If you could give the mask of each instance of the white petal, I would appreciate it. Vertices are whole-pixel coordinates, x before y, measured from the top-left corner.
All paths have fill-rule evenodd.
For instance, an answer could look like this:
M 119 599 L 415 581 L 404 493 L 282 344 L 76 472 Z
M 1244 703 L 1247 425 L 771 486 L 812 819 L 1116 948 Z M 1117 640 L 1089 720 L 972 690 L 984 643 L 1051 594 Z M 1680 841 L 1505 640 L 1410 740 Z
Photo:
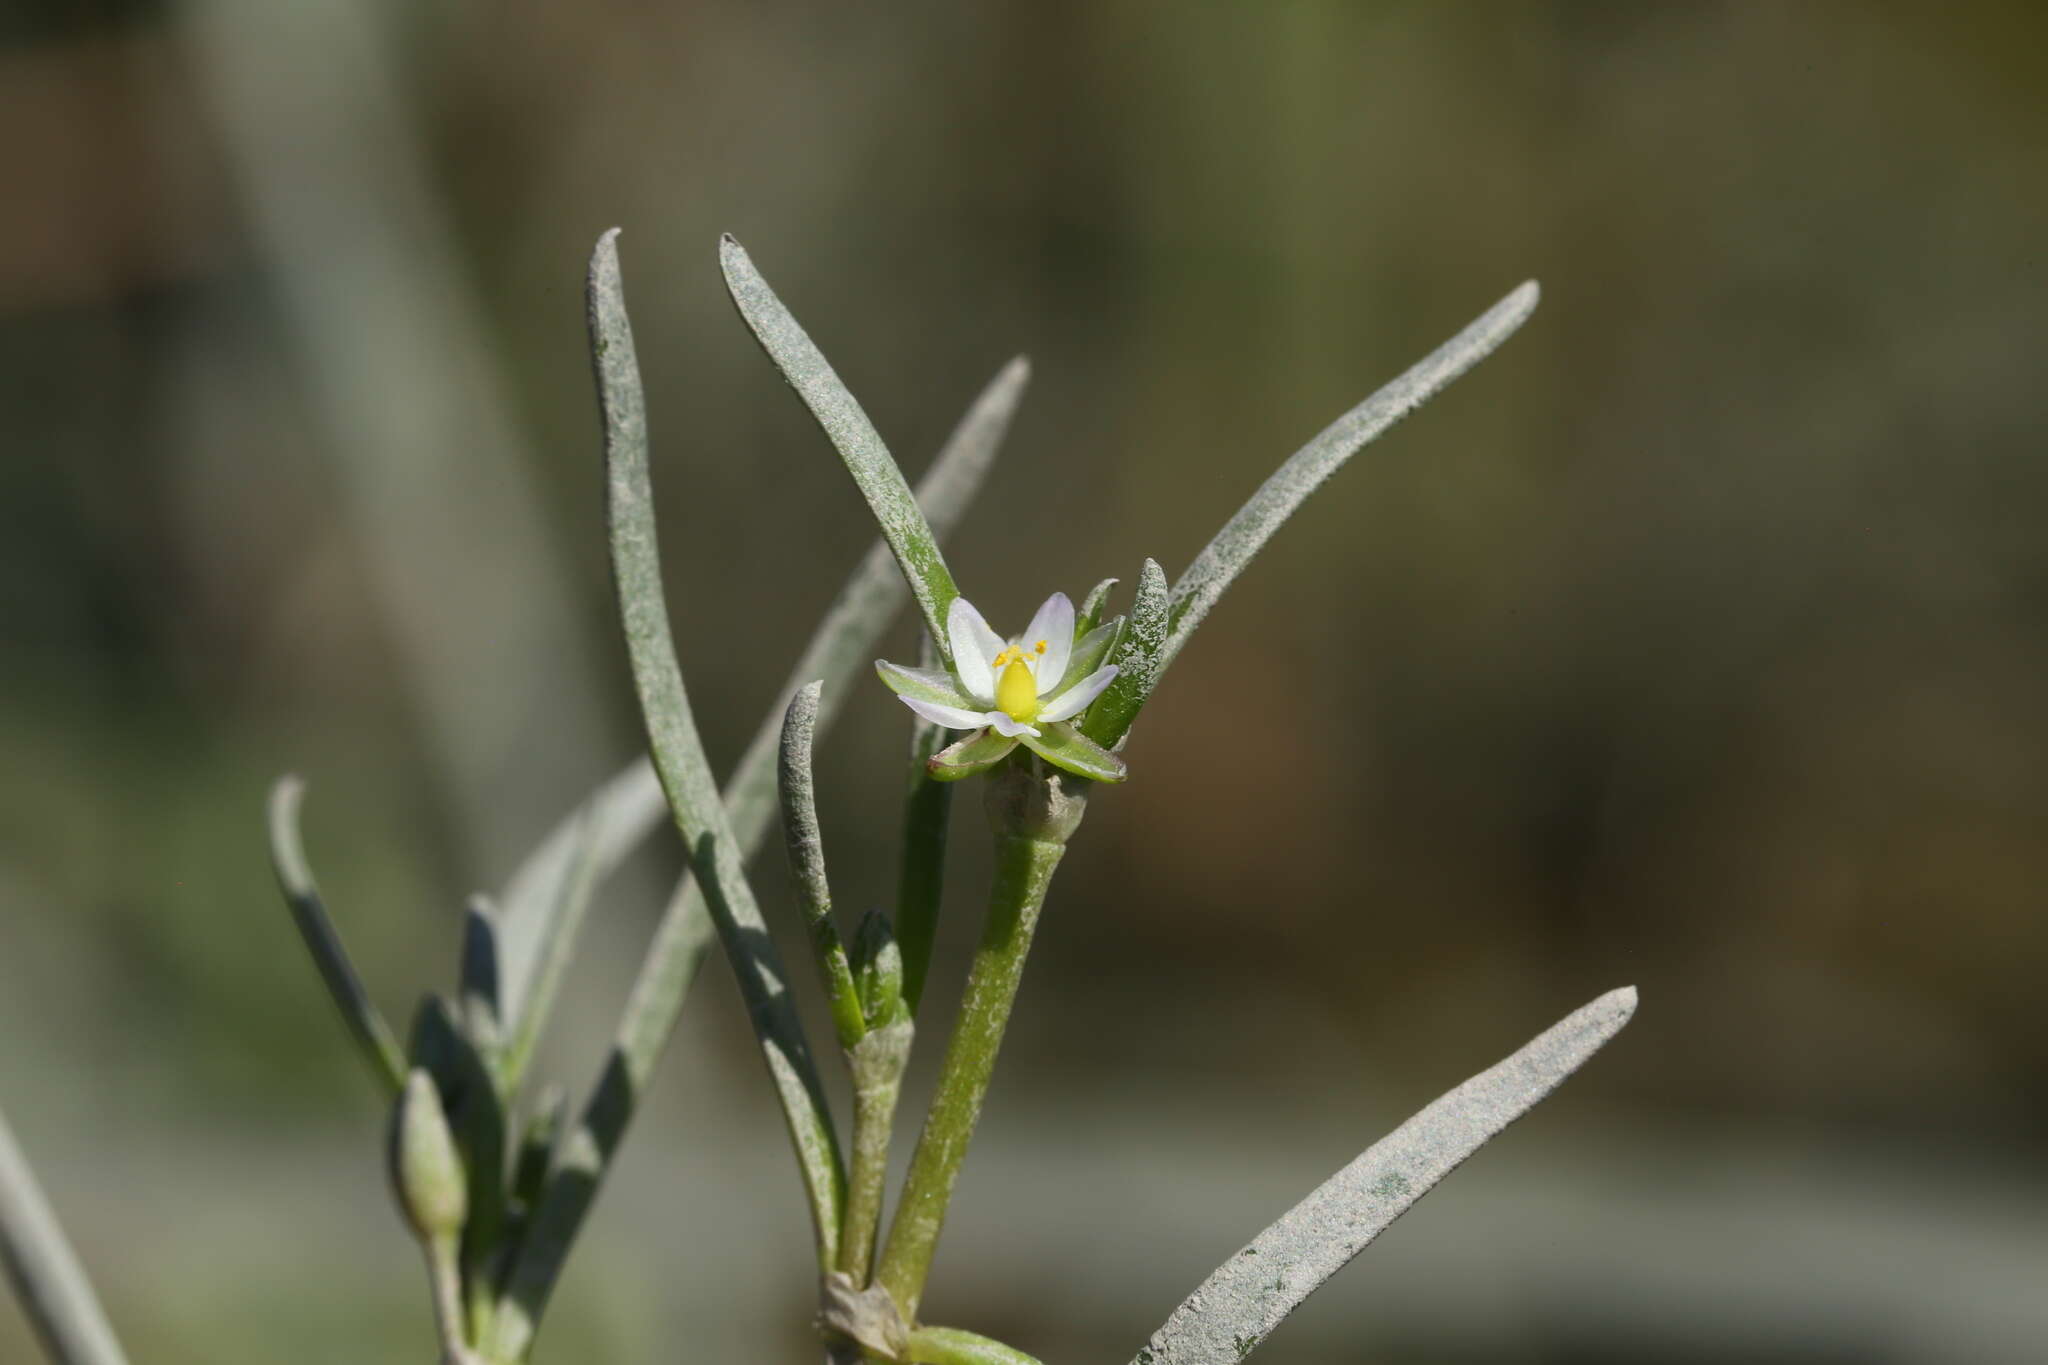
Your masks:
M 1001 736 L 1013 738 L 1026 735 L 1036 738 L 1041 732 L 1032 725 L 1017 721 L 1001 711 L 993 711 L 980 718 L 995 729 Z
M 986 717 L 976 711 L 929 702 L 915 697 L 899 694 L 899 700 L 923 718 L 946 728 L 960 730 L 977 729 L 988 723 Z
M 963 597 L 956 597 L 948 611 L 948 635 L 953 654 L 954 670 L 968 694 L 979 701 L 993 704 L 995 683 L 991 662 L 1004 648 L 1004 643 L 987 624 L 981 614 Z
M 1065 593 L 1055 593 L 1038 609 L 1020 642 L 1028 657 L 1033 659 L 1038 695 L 1042 697 L 1058 683 L 1064 675 L 1075 634 L 1075 608 Z M 1045 641 L 1046 649 L 1042 656 L 1032 653 L 1040 640 Z
M 1093 672 L 1044 706 L 1037 719 L 1049 723 L 1068 720 L 1087 707 L 1113 680 L 1119 671 L 1118 665 L 1108 665 Z

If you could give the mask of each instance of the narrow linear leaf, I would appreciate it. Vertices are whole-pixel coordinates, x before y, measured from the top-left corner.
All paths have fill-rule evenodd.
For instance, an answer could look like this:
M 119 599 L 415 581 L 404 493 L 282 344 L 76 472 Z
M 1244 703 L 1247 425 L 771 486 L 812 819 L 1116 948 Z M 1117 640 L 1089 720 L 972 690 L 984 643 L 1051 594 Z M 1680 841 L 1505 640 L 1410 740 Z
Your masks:
M 943 893 L 946 846 L 950 822 L 952 784 L 933 777 L 928 765 L 946 744 L 946 730 L 921 717 L 914 717 L 911 736 L 908 789 L 906 793 L 900 860 L 895 934 L 903 962 L 902 999 L 912 1016 L 917 1010 L 928 973 Z M 928 669 L 938 667 L 938 649 L 928 632 L 921 632 L 920 664 Z
M 36 1180 L 4 1117 L 0 1113 L 0 1260 L 28 1319 L 53 1365 L 126 1365 L 126 1357 L 84 1269 Z
M 787 699 L 806 681 L 822 679 L 826 689 L 817 720 L 821 733 L 830 728 L 857 672 L 871 663 L 882 635 L 909 595 L 887 541 L 876 541 L 849 577 L 814 633 L 724 788 L 726 808 L 737 839 L 751 857 L 773 822 L 776 745 Z M 943 538 L 957 525 L 983 484 L 1029 382 L 1029 364 L 1021 355 L 1006 364 L 970 405 L 917 486 L 917 500 L 935 534 Z M 501 937 L 507 1021 L 522 1021 L 530 982 L 571 869 L 583 816 L 580 810 L 564 818 L 521 864 L 502 895 Z M 641 757 L 602 786 L 589 798 L 596 878 L 601 880 L 662 822 L 667 805 L 650 762 Z M 670 913 L 681 913 L 685 891 L 680 887 Z
M 480 1049 L 494 1053 L 500 1039 L 500 982 L 498 940 L 495 909 L 488 896 L 474 895 L 465 907 L 460 957 L 460 1007 L 465 1031 Z
M 661 577 L 650 479 L 644 397 L 623 297 L 614 230 L 601 238 L 592 262 L 589 283 L 589 318 L 603 423 L 613 572 L 627 649 L 653 761 L 712 918 L 731 962 L 782 1106 L 810 1198 L 822 1270 L 832 1267 L 846 1180 L 828 1106 L 774 945 L 753 894 L 692 714 L 673 644 Z
M 797 692 L 788 709 L 783 730 L 779 768 L 779 785 L 788 857 L 810 945 L 842 1049 L 854 1049 L 867 1029 L 846 951 L 832 919 L 832 903 L 815 803 L 812 750 L 821 684 L 813 683 Z
M 1170 614 L 1170 632 L 1158 663 L 1162 672 L 1231 583 L 1294 511 L 1356 452 L 1436 394 L 1493 351 L 1526 321 L 1538 304 L 1539 286 L 1532 280 L 1521 285 L 1443 345 L 1331 424 L 1280 466 L 1210 541 L 1174 586 Z
M 1169 628 L 1169 596 L 1164 573 L 1156 561 L 1147 558 L 1142 567 L 1128 624 L 1111 657 L 1119 672 L 1106 691 L 1091 704 L 1078 723 L 1082 734 L 1104 748 L 1113 748 L 1128 731 L 1153 688 L 1160 669 Z
M 1551 1092 L 1626 1025 L 1638 1002 L 1634 987 L 1614 990 L 1574 1012 L 1506 1059 L 1437 1099 L 1316 1189 L 1220 1267 L 1180 1305 L 1134 1359 L 1133 1365 L 1236 1365 L 1315 1290 L 1472 1153 Z
M 562 879 L 556 904 L 541 926 L 541 941 L 530 997 L 508 1035 L 502 1065 L 507 1094 L 518 1092 L 567 970 L 583 920 L 593 897 L 597 871 L 599 832 L 599 809 L 591 807 L 580 822 L 567 876 Z M 502 955 L 504 917 L 502 913 L 498 917 Z
M 328 915 L 304 853 L 298 818 L 306 784 L 292 774 L 274 783 L 268 805 L 269 840 L 275 874 L 302 939 L 330 995 L 360 1051 L 392 1098 L 402 1092 L 408 1070 L 394 1034 L 371 1000 Z
M 524 1361 L 566 1261 L 644 1092 L 647 1079 L 700 966 L 718 940 L 701 899 L 693 912 L 664 919 L 650 949 L 648 963 L 661 965 L 659 971 L 643 970 L 625 1012 L 625 1020 L 600 1076 L 575 1123 L 561 1134 L 539 1199 L 525 1219 L 516 1255 L 507 1273 L 492 1327 L 490 1360 Z
M 721 238 L 721 261 L 731 298 L 764 351 L 797 392 L 844 461 L 889 543 L 933 636 L 950 663 L 946 611 L 958 593 L 935 537 L 899 468 L 864 411 L 820 351 L 762 277 L 741 245 L 729 235 Z

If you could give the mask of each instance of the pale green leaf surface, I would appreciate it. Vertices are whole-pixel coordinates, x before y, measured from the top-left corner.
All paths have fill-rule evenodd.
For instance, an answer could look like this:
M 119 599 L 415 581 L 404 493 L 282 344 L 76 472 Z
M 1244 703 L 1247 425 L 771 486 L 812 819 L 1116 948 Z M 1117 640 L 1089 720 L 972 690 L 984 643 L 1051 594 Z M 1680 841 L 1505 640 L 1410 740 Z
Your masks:
M 721 260 L 730 294 L 741 315 L 765 351 L 805 403 L 845 463 L 891 547 L 944 657 L 950 662 L 950 645 L 946 637 L 946 612 L 953 599 L 959 595 L 936 538 L 900 470 L 872 423 L 818 348 L 760 274 L 743 248 L 729 235 L 721 239 Z
M 702 747 L 674 649 L 661 575 L 652 497 L 644 397 L 624 302 L 614 232 L 602 238 L 592 262 L 589 292 L 590 325 L 603 421 L 613 570 L 624 634 L 653 760 L 695 874 L 734 970 L 785 1114 L 810 1194 L 823 1267 L 829 1267 L 844 1184 L 829 1112 L 779 958 L 744 873 L 744 863 Z
M 1571 1014 L 1506 1059 L 1437 1099 L 1326 1181 L 1222 1265 L 1178 1307 L 1135 1358 L 1132 1365 L 1239 1365 L 1302 1301 L 1483 1144 L 1550 1093 L 1626 1025 L 1637 1004 L 1635 989 L 1613 990 Z
M 6 1122 L 0 1114 L 0 1260 L 29 1321 L 54 1365 L 126 1365 L 125 1355 L 87 1275 Z
M 1356 452 L 1451 383 L 1506 340 L 1533 312 L 1540 296 L 1536 282 L 1522 284 L 1443 345 L 1331 424 L 1280 466 L 1210 541 L 1174 586 L 1170 610 L 1170 630 L 1153 678 L 1172 661 L 1217 600 L 1291 514 Z
M 298 819 L 305 785 L 297 776 L 284 776 L 273 785 L 268 806 L 269 841 L 275 874 L 306 948 L 358 1048 L 392 1098 L 403 1089 L 408 1070 L 394 1034 L 372 1000 L 328 916 L 304 852 Z

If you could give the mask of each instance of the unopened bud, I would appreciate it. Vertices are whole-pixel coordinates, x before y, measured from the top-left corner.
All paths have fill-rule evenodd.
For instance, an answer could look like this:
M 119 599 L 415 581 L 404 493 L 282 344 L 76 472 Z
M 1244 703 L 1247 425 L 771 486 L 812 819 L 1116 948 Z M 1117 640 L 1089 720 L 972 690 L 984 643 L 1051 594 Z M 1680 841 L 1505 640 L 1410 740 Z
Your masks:
M 870 1028 L 881 1028 L 908 1014 L 903 999 L 904 968 L 901 951 L 888 916 L 878 909 L 870 909 L 864 916 L 857 930 L 851 958 L 857 993 L 865 1020 Z
M 393 1110 L 388 1157 L 391 1177 L 400 1208 L 419 1238 L 429 1241 L 460 1235 L 467 1217 L 467 1182 L 463 1163 L 435 1084 L 425 1069 L 414 1068 Z

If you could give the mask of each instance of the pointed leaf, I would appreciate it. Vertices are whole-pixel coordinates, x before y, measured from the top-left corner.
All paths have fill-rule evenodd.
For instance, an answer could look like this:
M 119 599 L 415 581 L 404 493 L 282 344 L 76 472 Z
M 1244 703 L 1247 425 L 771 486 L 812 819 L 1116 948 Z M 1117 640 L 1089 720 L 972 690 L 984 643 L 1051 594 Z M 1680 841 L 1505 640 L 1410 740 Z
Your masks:
M 695 874 L 736 976 L 782 1108 L 808 1192 L 821 1268 L 833 1265 L 844 1187 L 844 1170 L 820 1080 L 775 947 L 745 874 L 744 864 L 702 746 L 671 637 L 654 520 L 644 397 L 623 297 L 614 231 L 601 239 L 591 265 L 588 295 L 589 320 L 603 424 L 613 578 L 633 677 L 654 764 Z
M 299 812 L 305 787 L 301 779 L 289 775 L 279 779 L 271 791 L 268 810 L 269 836 L 274 870 L 304 944 L 358 1048 L 394 1098 L 403 1088 L 408 1071 L 394 1034 L 370 998 L 328 915 L 304 853 L 299 824 Z
M 1503 1061 L 1443 1095 L 1337 1173 L 1217 1269 L 1174 1313 L 1136 1356 L 1132 1365 L 1236 1365 L 1310 1294 L 1479 1147 L 1547 1095 L 1626 1025 L 1636 1006 L 1636 991 L 1631 987 L 1614 990 L 1574 1012 Z
M 950 646 L 945 637 L 946 612 L 958 592 L 933 533 L 897 465 L 870 420 L 819 350 L 758 272 L 745 250 L 729 235 L 721 239 L 721 260 L 731 298 L 759 343 L 806 404 L 851 473 L 891 547 L 930 630 L 950 663 Z
M 1082 732 L 1099 745 L 1111 748 L 1122 740 L 1151 692 L 1167 637 L 1169 596 L 1163 571 L 1156 562 L 1148 558 L 1143 564 L 1129 621 L 1111 657 L 1120 671 L 1107 690 L 1092 704 L 1079 723 Z
M 1023 735 L 1019 741 L 1043 759 L 1066 771 L 1101 782 L 1121 782 L 1128 774 L 1121 759 L 1096 744 L 1066 722 L 1041 724 L 1039 736 Z
M 1211 540 L 1173 587 L 1170 634 L 1159 659 L 1158 670 L 1163 671 L 1230 584 L 1294 511 L 1356 452 L 1443 389 L 1506 340 L 1534 312 L 1540 293 L 1532 280 L 1521 285 L 1443 345 L 1333 423 L 1280 466 Z
M 541 935 L 538 956 L 529 996 L 510 1028 L 501 1064 L 508 1095 L 517 1093 L 566 974 L 582 924 L 595 892 L 602 812 L 596 804 L 586 809 L 578 830 L 572 858 L 559 885 L 552 911 L 539 926 Z M 501 960 L 503 953 L 505 916 L 498 917 Z M 501 980 L 501 1016 L 506 1011 Z
M 54 1365 L 126 1365 L 125 1355 L 85 1271 L 4 1119 L 0 1114 L 0 1258 L 31 1325 Z
M 808 941 L 842 1048 L 852 1049 L 865 1032 L 862 1007 L 846 952 L 832 918 L 832 904 L 814 795 L 812 751 L 821 684 L 813 683 L 799 691 L 789 705 L 783 731 L 779 769 L 779 782 L 786 846 L 800 908 L 806 923 Z
M 500 979 L 495 910 L 487 896 L 473 896 L 465 908 L 460 958 L 460 1002 L 464 1029 L 480 1049 L 488 1053 L 496 1050 L 500 1037 Z
M 990 728 L 977 732 L 936 753 L 928 760 L 927 769 L 933 779 L 942 782 L 956 781 L 988 770 L 1008 756 L 1018 743 L 1016 738 L 1001 736 Z

